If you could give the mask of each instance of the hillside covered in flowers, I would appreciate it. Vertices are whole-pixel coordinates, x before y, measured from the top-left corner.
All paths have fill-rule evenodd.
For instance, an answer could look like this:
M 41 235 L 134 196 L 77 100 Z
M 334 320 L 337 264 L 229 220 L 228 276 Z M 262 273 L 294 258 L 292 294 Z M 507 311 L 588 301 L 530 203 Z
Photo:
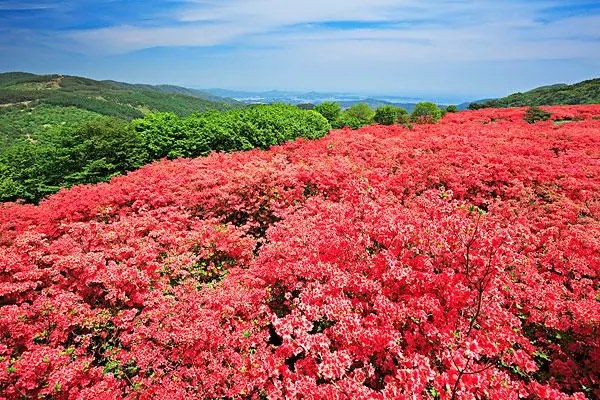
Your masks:
M 301 139 L 270 149 L 157 162 L 106 183 L 63 190 L 36 205 L 6 203 L 0 207 L 0 399 L 280 399 L 599 399 L 600 393 L 600 105 L 545 107 L 553 119 L 532 124 L 523 121 L 524 108 L 481 110 L 447 114 L 438 125 L 382 126 L 337 130 L 318 140 Z

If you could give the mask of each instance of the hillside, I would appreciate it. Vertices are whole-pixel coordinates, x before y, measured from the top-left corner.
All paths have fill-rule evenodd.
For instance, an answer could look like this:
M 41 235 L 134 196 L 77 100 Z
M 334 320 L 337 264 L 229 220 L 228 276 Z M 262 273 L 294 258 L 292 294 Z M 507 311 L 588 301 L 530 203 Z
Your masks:
M 0 392 L 8 399 L 215 399 L 513 399 L 591 400 L 600 398 L 598 382 L 600 311 L 598 276 L 600 272 L 600 135 L 600 106 L 547 107 L 555 120 L 571 114 L 581 117 L 560 126 L 548 121 L 530 125 L 523 120 L 525 108 L 488 109 L 448 114 L 438 125 L 371 126 L 355 131 L 343 128 L 315 141 L 300 140 L 263 151 L 216 153 L 196 159 L 162 160 L 107 183 L 73 187 L 50 197 L 38 205 L 0 204 Z
M 40 75 L 18 72 L 0 73 L 0 143 L 32 135 L 59 125 L 73 124 L 96 117 L 107 116 L 129 120 L 143 116 L 145 112 L 154 111 L 172 112 L 183 116 L 207 110 L 223 110 L 242 107 L 242 104 L 230 99 L 222 98 L 191 89 L 167 85 L 154 86 L 130 84 L 112 81 L 98 81 L 81 77 L 62 75 Z
M 600 103 L 600 77 L 570 85 L 566 84 L 557 84 L 539 87 L 523 93 L 519 92 L 499 99 L 484 100 L 475 102 L 488 107 L 515 107 L 528 106 L 557 105 L 596 104 Z

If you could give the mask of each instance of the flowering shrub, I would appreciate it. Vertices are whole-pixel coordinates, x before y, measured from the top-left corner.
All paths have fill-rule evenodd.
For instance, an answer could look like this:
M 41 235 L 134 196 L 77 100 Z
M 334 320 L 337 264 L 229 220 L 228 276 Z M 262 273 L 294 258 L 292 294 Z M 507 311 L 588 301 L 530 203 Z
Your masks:
M 544 107 L 557 119 L 570 114 L 582 120 L 560 125 L 545 121 L 530 125 L 522 120 L 525 109 L 487 109 L 449 114 L 437 125 L 420 125 L 413 128 L 373 126 L 356 131 L 338 130 L 316 141 L 299 140 L 265 151 L 210 155 L 204 158 L 158 162 L 107 183 L 64 190 L 35 206 L 4 203 L 0 208 L 0 398 L 97 399 L 283 398 L 528 399 L 591 399 L 600 397 L 600 281 L 600 120 L 600 106 Z

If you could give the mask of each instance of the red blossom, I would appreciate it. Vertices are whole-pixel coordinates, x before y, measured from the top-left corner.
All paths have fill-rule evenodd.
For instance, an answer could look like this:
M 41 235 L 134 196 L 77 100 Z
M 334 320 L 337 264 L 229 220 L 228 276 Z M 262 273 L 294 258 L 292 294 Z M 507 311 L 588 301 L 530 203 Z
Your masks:
M 522 120 L 525 109 L 487 109 L 449 114 L 437 125 L 419 125 L 410 130 L 397 126 L 335 131 L 316 141 L 299 140 L 264 151 L 212 155 L 204 158 L 158 162 L 104 184 L 62 190 L 37 206 L 10 204 L 0 205 L 0 398 L 104 399 L 276 398 L 451 399 L 588 399 L 600 397 L 600 283 L 600 105 L 543 107 L 557 120 L 572 120 L 558 125 L 551 120 L 531 125 Z

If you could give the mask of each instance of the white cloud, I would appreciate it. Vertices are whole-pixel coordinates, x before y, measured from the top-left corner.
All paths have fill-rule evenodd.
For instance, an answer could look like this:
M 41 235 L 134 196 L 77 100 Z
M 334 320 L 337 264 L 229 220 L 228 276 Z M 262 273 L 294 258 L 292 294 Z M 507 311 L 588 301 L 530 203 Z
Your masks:
M 285 1 L 277 0 L 199 0 L 187 2 L 169 17 L 180 22 L 158 27 L 138 26 L 117 26 L 68 32 L 66 37 L 73 49 L 93 53 L 124 53 L 155 47 L 191 46 L 204 47 L 230 45 L 241 51 L 245 46 L 262 47 L 277 47 L 277 51 L 267 51 L 270 56 L 282 56 L 301 53 L 308 57 L 343 60 L 358 54 L 368 55 L 389 62 L 404 62 L 408 60 L 452 61 L 521 60 L 552 58 L 565 59 L 582 57 L 598 59 L 600 52 L 599 41 L 583 41 L 579 38 L 597 36 L 600 19 L 598 15 L 561 19 L 547 23 L 536 22 L 541 9 L 562 3 L 552 0 L 531 2 L 517 1 L 449 1 L 439 0 L 426 2 L 411 0 L 289 0 Z M 372 24 L 373 28 L 335 29 L 319 24 L 332 21 L 357 21 Z M 376 22 L 404 22 L 378 30 Z
M 249 1 L 236 0 L 232 1 L 212 2 L 204 2 L 199 6 L 186 7 L 177 14 L 182 21 L 198 21 L 215 20 L 219 21 L 232 20 L 265 26 L 278 26 L 309 22 L 320 22 L 334 20 L 348 20 L 363 21 L 388 20 L 396 17 L 392 11 L 400 6 L 409 7 L 419 3 L 417 1 L 409 0 L 398 1 L 390 0 L 372 0 L 368 1 L 342 0 L 290 0 L 286 1 L 270 0 L 263 0 Z
M 0 1 L 0 11 L 17 11 L 38 10 L 42 10 L 54 8 L 58 8 L 58 4 L 37 3 L 13 1 Z
M 187 46 L 215 46 L 226 42 L 248 32 L 246 30 L 233 24 L 220 24 L 216 26 L 208 26 L 198 25 L 182 27 L 139 27 L 126 25 L 73 32 L 66 36 L 79 44 L 85 46 L 85 49 L 94 52 L 118 53 L 139 50 L 152 47 Z

